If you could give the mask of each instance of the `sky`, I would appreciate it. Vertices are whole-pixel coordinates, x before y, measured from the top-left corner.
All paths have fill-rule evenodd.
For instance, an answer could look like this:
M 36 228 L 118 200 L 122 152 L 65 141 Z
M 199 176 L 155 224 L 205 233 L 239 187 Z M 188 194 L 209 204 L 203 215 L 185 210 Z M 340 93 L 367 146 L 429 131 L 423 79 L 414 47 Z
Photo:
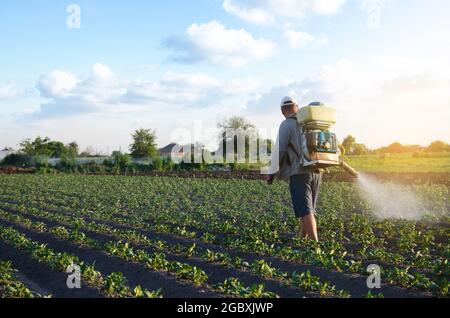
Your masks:
M 149 0 L 108 1 L 104 0 L 65 1 L 43 0 L 39 1 L 3 0 L 0 10 L 0 149 L 6 146 L 16 148 L 23 139 L 43 136 L 68 143 L 76 140 L 82 150 L 89 146 L 102 152 L 128 148 L 133 130 L 142 128 L 156 129 L 158 145 L 162 147 L 173 141 L 182 143 L 200 141 L 212 146 L 217 134 L 214 130 L 219 120 L 233 116 L 243 116 L 256 125 L 263 136 L 275 138 L 278 126 L 283 119 L 278 105 L 285 95 L 292 95 L 302 105 L 320 101 L 338 110 L 338 122 L 333 129 L 341 140 L 351 133 L 359 141 L 373 148 L 396 142 L 426 145 L 437 139 L 450 141 L 450 2 L 445 0 Z

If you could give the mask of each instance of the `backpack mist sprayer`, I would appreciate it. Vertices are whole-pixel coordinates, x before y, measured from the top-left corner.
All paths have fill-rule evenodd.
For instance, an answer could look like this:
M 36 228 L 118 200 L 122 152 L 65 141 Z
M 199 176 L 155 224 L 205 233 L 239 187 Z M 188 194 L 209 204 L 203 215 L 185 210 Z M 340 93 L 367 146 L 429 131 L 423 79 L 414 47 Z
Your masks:
M 340 167 L 354 177 L 358 179 L 358 172 L 353 168 L 343 161 L 336 136 L 337 135 L 329 130 L 337 122 L 336 110 L 321 103 L 316 102 L 301 108 L 296 116 L 301 129 L 302 165 L 304 167 L 315 167 L 319 168 Z

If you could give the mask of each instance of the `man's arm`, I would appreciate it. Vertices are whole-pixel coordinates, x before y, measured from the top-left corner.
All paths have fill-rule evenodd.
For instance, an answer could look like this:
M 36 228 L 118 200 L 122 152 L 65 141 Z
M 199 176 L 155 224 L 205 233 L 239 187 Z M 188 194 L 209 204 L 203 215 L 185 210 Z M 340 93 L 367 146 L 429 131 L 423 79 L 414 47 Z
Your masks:
M 278 139 L 279 145 L 278 149 L 279 155 L 279 166 L 281 166 L 286 158 L 287 158 L 288 148 L 291 141 L 291 131 L 288 124 L 287 120 L 281 124 L 279 132 L 279 141 Z
M 272 184 L 274 179 L 275 175 L 279 172 L 280 164 L 282 164 L 285 159 L 287 152 L 288 146 L 290 141 L 291 133 L 286 120 L 280 126 L 276 142 L 272 150 L 271 164 L 268 171 L 268 176 L 267 180 L 268 184 Z

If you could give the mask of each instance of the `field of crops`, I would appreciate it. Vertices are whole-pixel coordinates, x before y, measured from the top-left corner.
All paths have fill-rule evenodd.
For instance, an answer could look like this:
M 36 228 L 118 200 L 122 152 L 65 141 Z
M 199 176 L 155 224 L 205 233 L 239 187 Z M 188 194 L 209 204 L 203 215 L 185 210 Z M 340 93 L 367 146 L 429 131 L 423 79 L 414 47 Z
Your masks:
M 440 173 L 450 174 L 450 152 L 443 152 L 443 153 L 427 154 L 402 153 L 398 154 L 388 154 L 382 155 L 378 154 L 362 155 L 348 156 L 347 160 L 350 165 L 359 171 L 374 172 L 392 172 L 397 173 L 401 172 Z
M 371 207 L 353 183 L 327 182 L 323 184 L 319 205 L 318 225 L 321 242 L 317 243 L 296 237 L 297 223 L 293 213 L 286 183 L 276 183 L 272 188 L 259 180 L 184 179 L 173 177 L 138 177 L 59 175 L 0 175 L 0 297 L 213 297 L 436 297 L 447 297 L 450 277 L 449 220 L 449 188 L 445 185 L 415 185 L 410 187 L 427 203 L 426 208 L 434 213 L 419 222 L 400 220 L 378 220 L 372 217 Z M 367 285 L 367 267 L 372 264 L 380 267 L 381 288 L 370 290 Z M 79 265 L 81 273 L 82 288 L 67 288 L 68 270 L 70 265 Z

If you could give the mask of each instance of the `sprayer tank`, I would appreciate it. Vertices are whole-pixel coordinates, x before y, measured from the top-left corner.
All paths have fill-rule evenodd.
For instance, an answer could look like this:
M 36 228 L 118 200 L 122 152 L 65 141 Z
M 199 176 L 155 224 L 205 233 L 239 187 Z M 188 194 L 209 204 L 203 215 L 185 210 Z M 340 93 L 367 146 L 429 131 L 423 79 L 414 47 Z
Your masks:
M 317 130 L 327 130 L 336 123 L 337 119 L 336 111 L 333 107 L 328 107 L 321 103 L 312 103 L 307 106 L 300 108 L 299 113 L 298 120 L 301 125 L 308 129 Z

